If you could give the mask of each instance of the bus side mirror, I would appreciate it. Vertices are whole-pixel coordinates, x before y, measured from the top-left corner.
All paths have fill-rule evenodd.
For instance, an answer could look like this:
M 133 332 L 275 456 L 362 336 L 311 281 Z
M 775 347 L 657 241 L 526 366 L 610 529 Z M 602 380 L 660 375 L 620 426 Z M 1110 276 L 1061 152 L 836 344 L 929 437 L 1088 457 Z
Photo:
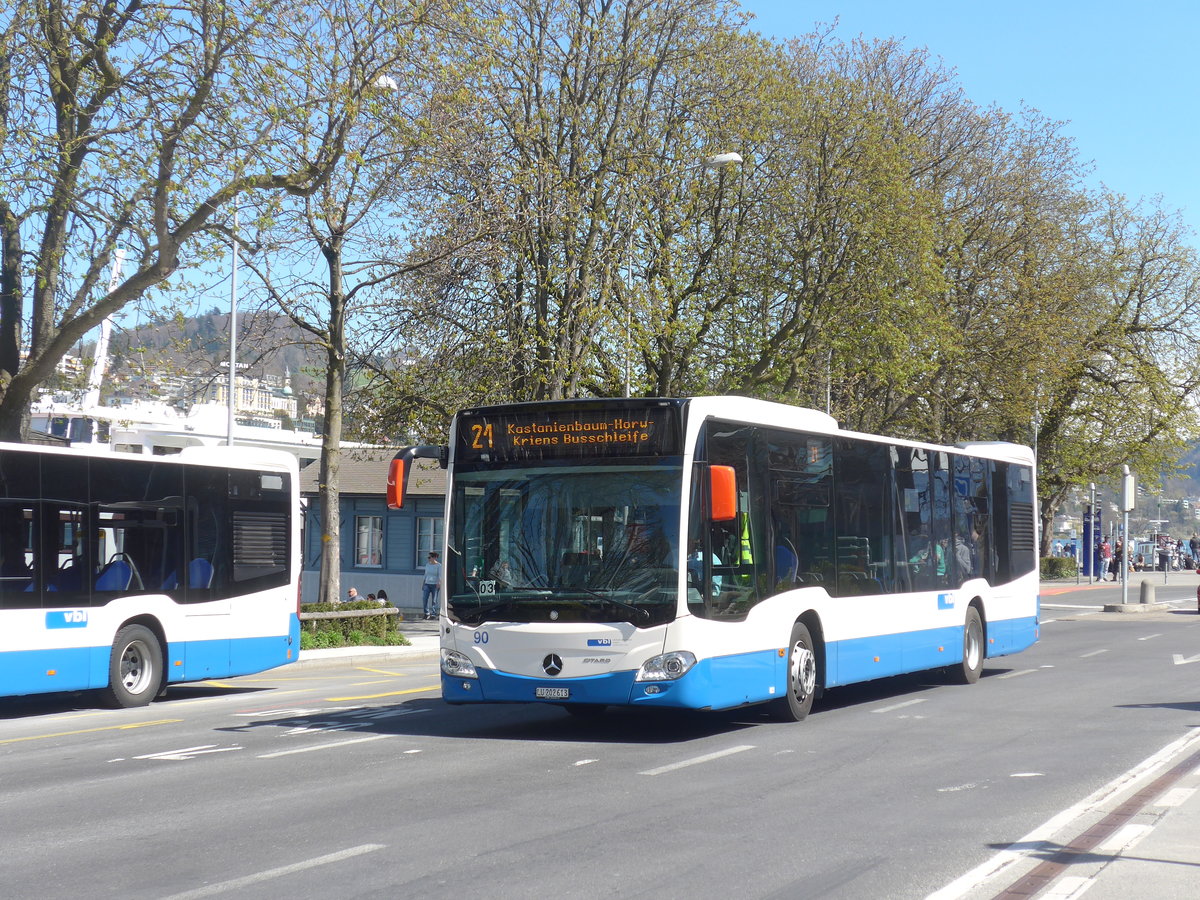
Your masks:
M 394 458 L 390 463 L 387 481 L 386 492 L 387 506 L 391 509 L 401 509 L 403 505 L 404 492 L 406 484 L 406 467 L 404 459 Z
M 449 446 L 419 445 L 401 448 L 390 462 L 387 484 L 386 496 L 388 507 L 392 509 L 402 508 L 408 478 L 413 470 L 416 459 L 437 459 L 442 468 L 447 468 Z
M 736 476 L 734 468 L 730 466 L 714 465 L 709 467 L 710 489 L 710 517 L 713 522 L 723 522 L 735 520 L 737 514 L 737 497 Z

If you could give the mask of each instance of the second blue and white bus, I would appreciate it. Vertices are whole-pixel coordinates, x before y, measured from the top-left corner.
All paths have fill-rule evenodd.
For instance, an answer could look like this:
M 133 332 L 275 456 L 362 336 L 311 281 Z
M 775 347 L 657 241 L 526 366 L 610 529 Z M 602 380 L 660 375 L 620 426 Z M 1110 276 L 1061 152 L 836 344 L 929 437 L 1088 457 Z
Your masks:
M 259 672 L 296 660 L 299 649 L 299 500 L 296 458 L 284 452 L 240 447 L 185 450 L 177 456 L 146 456 L 0 443 L 0 696 L 96 689 L 113 706 L 144 706 L 173 684 Z
M 985 660 L 1021 651 L 1038 640 L 1039 621 L 1034 456 L 1030 448 L 1001 442 L 943 446 L 845 431 L 825 413 L 736 396 L 684 399 L 588 400 L 469 409 L 455 416 L 448 448 L 412 448 L 396 458 L 390 480 L 393 502 L 401 502 L 406 462 L 415 456 L 441 455 L 449 468 L 441 643 L 443 696 L 449 703 L 557 703 L 578 714 L 615 706 L 721 709 L 764 703 L 785 720 L 802 720 L 824 689 L 919 670 L 942 669 L 964 684 L 978 680 Z

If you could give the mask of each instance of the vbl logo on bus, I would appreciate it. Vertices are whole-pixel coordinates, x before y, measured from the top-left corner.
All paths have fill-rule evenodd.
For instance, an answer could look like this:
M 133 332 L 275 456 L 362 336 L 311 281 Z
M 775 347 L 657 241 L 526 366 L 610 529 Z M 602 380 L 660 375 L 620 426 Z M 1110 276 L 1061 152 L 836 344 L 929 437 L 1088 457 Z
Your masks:
M 86 610 L 79 609 L 71 610 L 50 612 L 46 613 L 46 627 L 52 629 L 87 627 L 88 622 L 88 615 Z

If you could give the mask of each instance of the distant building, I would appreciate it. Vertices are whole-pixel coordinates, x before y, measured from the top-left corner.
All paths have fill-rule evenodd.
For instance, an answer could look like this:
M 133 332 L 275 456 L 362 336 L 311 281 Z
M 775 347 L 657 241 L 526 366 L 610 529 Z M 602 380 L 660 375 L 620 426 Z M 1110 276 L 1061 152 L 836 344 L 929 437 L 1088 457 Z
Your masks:
M 268 375 L 260 378 L 239 375 L 236 380 L 235 414 L 246 415 L 260 419 L 268 419 L 283 415 L 295 420 L 297 412 L 297 403 L 292 389 L 286 379 Z M 197 400 L 204 402 L 209 402 L 224 406 L 228 404 L 229 385 L 227 379 L 219 379 L 205 386 Z
M 397 451 L 393 449 L 343 451 L 339 469 L 341 590 L 343 599 L 349 587 L 354 586 L 362 598 L 383 588 L 390 604 L 401 609 L 407 617 L 419 616 L 424 566 L 429 550 L 440 550 L 442 542 L 446 474 L 434 460 L 418 460 L 409 481 L 404 510 L 387 509 L 385 494 L 389 463 Z M 318 602 L 322 539 L 319 487 L 320 466 L 316 463 L 301 471 L 301 492 L 306 501 L 303 541 L 303 603 Z

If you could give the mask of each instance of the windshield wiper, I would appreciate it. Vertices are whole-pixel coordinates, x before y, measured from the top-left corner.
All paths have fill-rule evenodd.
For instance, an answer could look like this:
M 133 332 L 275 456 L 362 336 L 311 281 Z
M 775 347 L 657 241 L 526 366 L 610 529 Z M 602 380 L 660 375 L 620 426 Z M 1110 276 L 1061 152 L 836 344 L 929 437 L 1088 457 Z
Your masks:
M 611 604 L 628 612 L 634 615 L 643 622 L 650 620 L 650 613 L 647 609 L 622 601 L 610 596 L 602 594 L 586 586 L 581 585 L 570 588 L 573 590 L 580 590 L 604 602 Z
M 515 597 L 509 597 L 493 603 L 462 611 L 454 610 L 462 619 L 477 617 L 476 622 L 482 622 L 484 616 L 494 611 L 505 608 L 511 607 L 517 598 Z

